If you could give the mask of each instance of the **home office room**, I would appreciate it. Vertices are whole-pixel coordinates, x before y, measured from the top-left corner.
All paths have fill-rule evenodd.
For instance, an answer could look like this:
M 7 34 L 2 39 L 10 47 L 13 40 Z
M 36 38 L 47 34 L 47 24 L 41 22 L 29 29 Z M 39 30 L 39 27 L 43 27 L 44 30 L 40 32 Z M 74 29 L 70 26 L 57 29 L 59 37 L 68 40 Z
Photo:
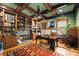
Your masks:
M 79 32 L 79 4 L 71 3 L 0 3 L 0 55 L 3 56 L 79 56 L 79 36 L 78 38 Z

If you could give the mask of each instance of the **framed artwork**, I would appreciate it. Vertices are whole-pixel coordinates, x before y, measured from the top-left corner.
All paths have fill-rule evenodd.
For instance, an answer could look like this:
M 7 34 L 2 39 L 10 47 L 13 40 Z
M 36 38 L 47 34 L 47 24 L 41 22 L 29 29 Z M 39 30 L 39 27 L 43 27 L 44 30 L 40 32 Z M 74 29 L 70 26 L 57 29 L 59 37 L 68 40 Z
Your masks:
M 56 21 L 52 20 L 48 22 L 48 28 L 55 28 L 55 22 Z
M 6 14 L 6 21 L 9 22 L 14 22 L 14 16 L 9 14 Z

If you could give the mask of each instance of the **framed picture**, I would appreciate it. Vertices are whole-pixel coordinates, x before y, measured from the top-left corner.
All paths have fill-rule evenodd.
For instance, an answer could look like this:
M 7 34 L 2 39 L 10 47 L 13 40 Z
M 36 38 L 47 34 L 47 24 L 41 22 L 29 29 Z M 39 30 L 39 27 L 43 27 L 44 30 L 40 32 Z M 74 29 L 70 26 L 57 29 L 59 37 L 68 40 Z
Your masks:
M 6 14 L 6 21 L 9 22 L 14 22 L 14 16 L 9 14 Z
M 52 20 L 48 22 L 48 28 L 55 28 L 55 22 L 56 21 Z

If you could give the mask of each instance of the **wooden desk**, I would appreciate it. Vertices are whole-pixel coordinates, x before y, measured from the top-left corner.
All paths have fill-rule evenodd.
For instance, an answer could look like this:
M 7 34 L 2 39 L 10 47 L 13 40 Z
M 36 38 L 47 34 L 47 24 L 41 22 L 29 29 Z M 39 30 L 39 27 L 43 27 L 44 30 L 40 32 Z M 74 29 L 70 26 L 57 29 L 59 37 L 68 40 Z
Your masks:
M 57 41 L 59 40 L 51 38 L 48 37 L 36 36 L 36 45 L 37 43 L 37 39 L 43 40 L 41 39 L 48 40 L 48 44 L 50 45 L 50 48 L 51 46 L 54 50 L 55 46 L 55 42 L 57 44 L 56 40 Z

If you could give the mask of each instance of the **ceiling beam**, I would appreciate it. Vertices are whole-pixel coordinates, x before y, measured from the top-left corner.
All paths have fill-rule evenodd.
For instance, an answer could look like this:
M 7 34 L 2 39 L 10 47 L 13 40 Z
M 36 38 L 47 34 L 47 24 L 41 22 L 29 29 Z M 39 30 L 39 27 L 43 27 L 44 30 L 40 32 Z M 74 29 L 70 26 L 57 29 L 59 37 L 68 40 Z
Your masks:
M 51 4 L 52 5 L 51 9 L 53 9 L 53 10 L 64 5 L 69 4 L 67 3 L 60 3 L 54 6 Z M 46 7 L 48 4 L 43 5 L 47 8 L 46 9 L 47 11 L 50 6 L 48 7 Z M 50 9 L 49 8 L 49 10 L 50 10 Z M 43 11 L 44 11 L 44 10 L 43 9 Z
M 67 3 L 60 3 L 51 8 L 54 9 L 55 9 L 64 5 L 69 4 Z
M 24 6 L 24 10 L 25 9 L 32 13 L 38 14 L 36 10 L 33 8 L 27 5 L 28 6 Z M 21 4 L 16 4 L 19 6 Z M 25 4 L 24 2 L 23 4 Z M 22 7 L 21 6 L 21 8 L 22 8 Z
M 29 6 L 27 6 L 26 9 L 27 10 L 32 13 L 38 14 L 36 10 L 33 8 Z
M 5 5 L 1 3 L 0 2 L 0 6 L 3 6 L 1 7 L 0 8 L 1 9 L 3 10 L 4 8 L 5 12 L 12 14 L 15 14 L 14 10 L 16 10 L 12 8 Z
M 14 9 L 7 6 L 1 3 L 0 2 L 0 6 L 3 6 L 0 8 L 4 9 L 9 10 L 14 10 Z
M 54 7 L 51 3 L 43 3 L 43 4 L 46 8 L 47 9 L 51 12 L 53 16 L 57 14 L 56 11 L 56 9 L 51 8 Z
M 27 4 L 23 3 L 19 3 L 17 8 L 14 10 L 19 13 L 20 12 L 27 7 L 30 3 L 25 3 Z
M 52 10 L 52 8 L 49 3 L 43 3 L 44 7 L 50 11 Z
M 23 16 L 29 18 L 31 17 L 26 14 L 19 12 L 21 13 L 16 12 L 15 9 L 9 7 L 1 3 L 0 4 L 0 5 L 6 7 L 4 8 L 0 7 L 6 11 L 4 12 L 12 13 L 10 14 L 14 14 L 23 15 L 21 16 L 25 15 Z
M 45 18 L 47 19 L 52 19 L 58 17 L 62 15 L 67 15 L 75 13 L 72 11 L 68 11 L 70 12 L 61 13 L 63 14 L 58 14 L 54 16 L 51 16 Z
M 51 4 L 52 6 L 52 8 L 51 8 L 53 11 L 53 15 L 54 14 L 53 17 L 54 16 L 58 15 L 57 14 L 57 13 L 56 10 L 57 8 L 62 6 L 65 5 L 71 5 L 68 3 L 60 3 L 54 6 Z M 48 10 L 47 8 L 46 10 Z M 52 12 L 52 11 L 49 11 L 51 12 Z M 49 7 L 50 7 L 50 6 L 49 5 Z M 44 10 L 43 9 L 43 11 L 44 11 Z M 50 15 L 50 17 L 51 17 L 51 16 Z M 55 13 L 54 15 L 55 12 L 56 14 Z
M 76 12 L 79 7 L 79 4 L 77 3 L 76 3 L 73 9 L 74 12 Z

